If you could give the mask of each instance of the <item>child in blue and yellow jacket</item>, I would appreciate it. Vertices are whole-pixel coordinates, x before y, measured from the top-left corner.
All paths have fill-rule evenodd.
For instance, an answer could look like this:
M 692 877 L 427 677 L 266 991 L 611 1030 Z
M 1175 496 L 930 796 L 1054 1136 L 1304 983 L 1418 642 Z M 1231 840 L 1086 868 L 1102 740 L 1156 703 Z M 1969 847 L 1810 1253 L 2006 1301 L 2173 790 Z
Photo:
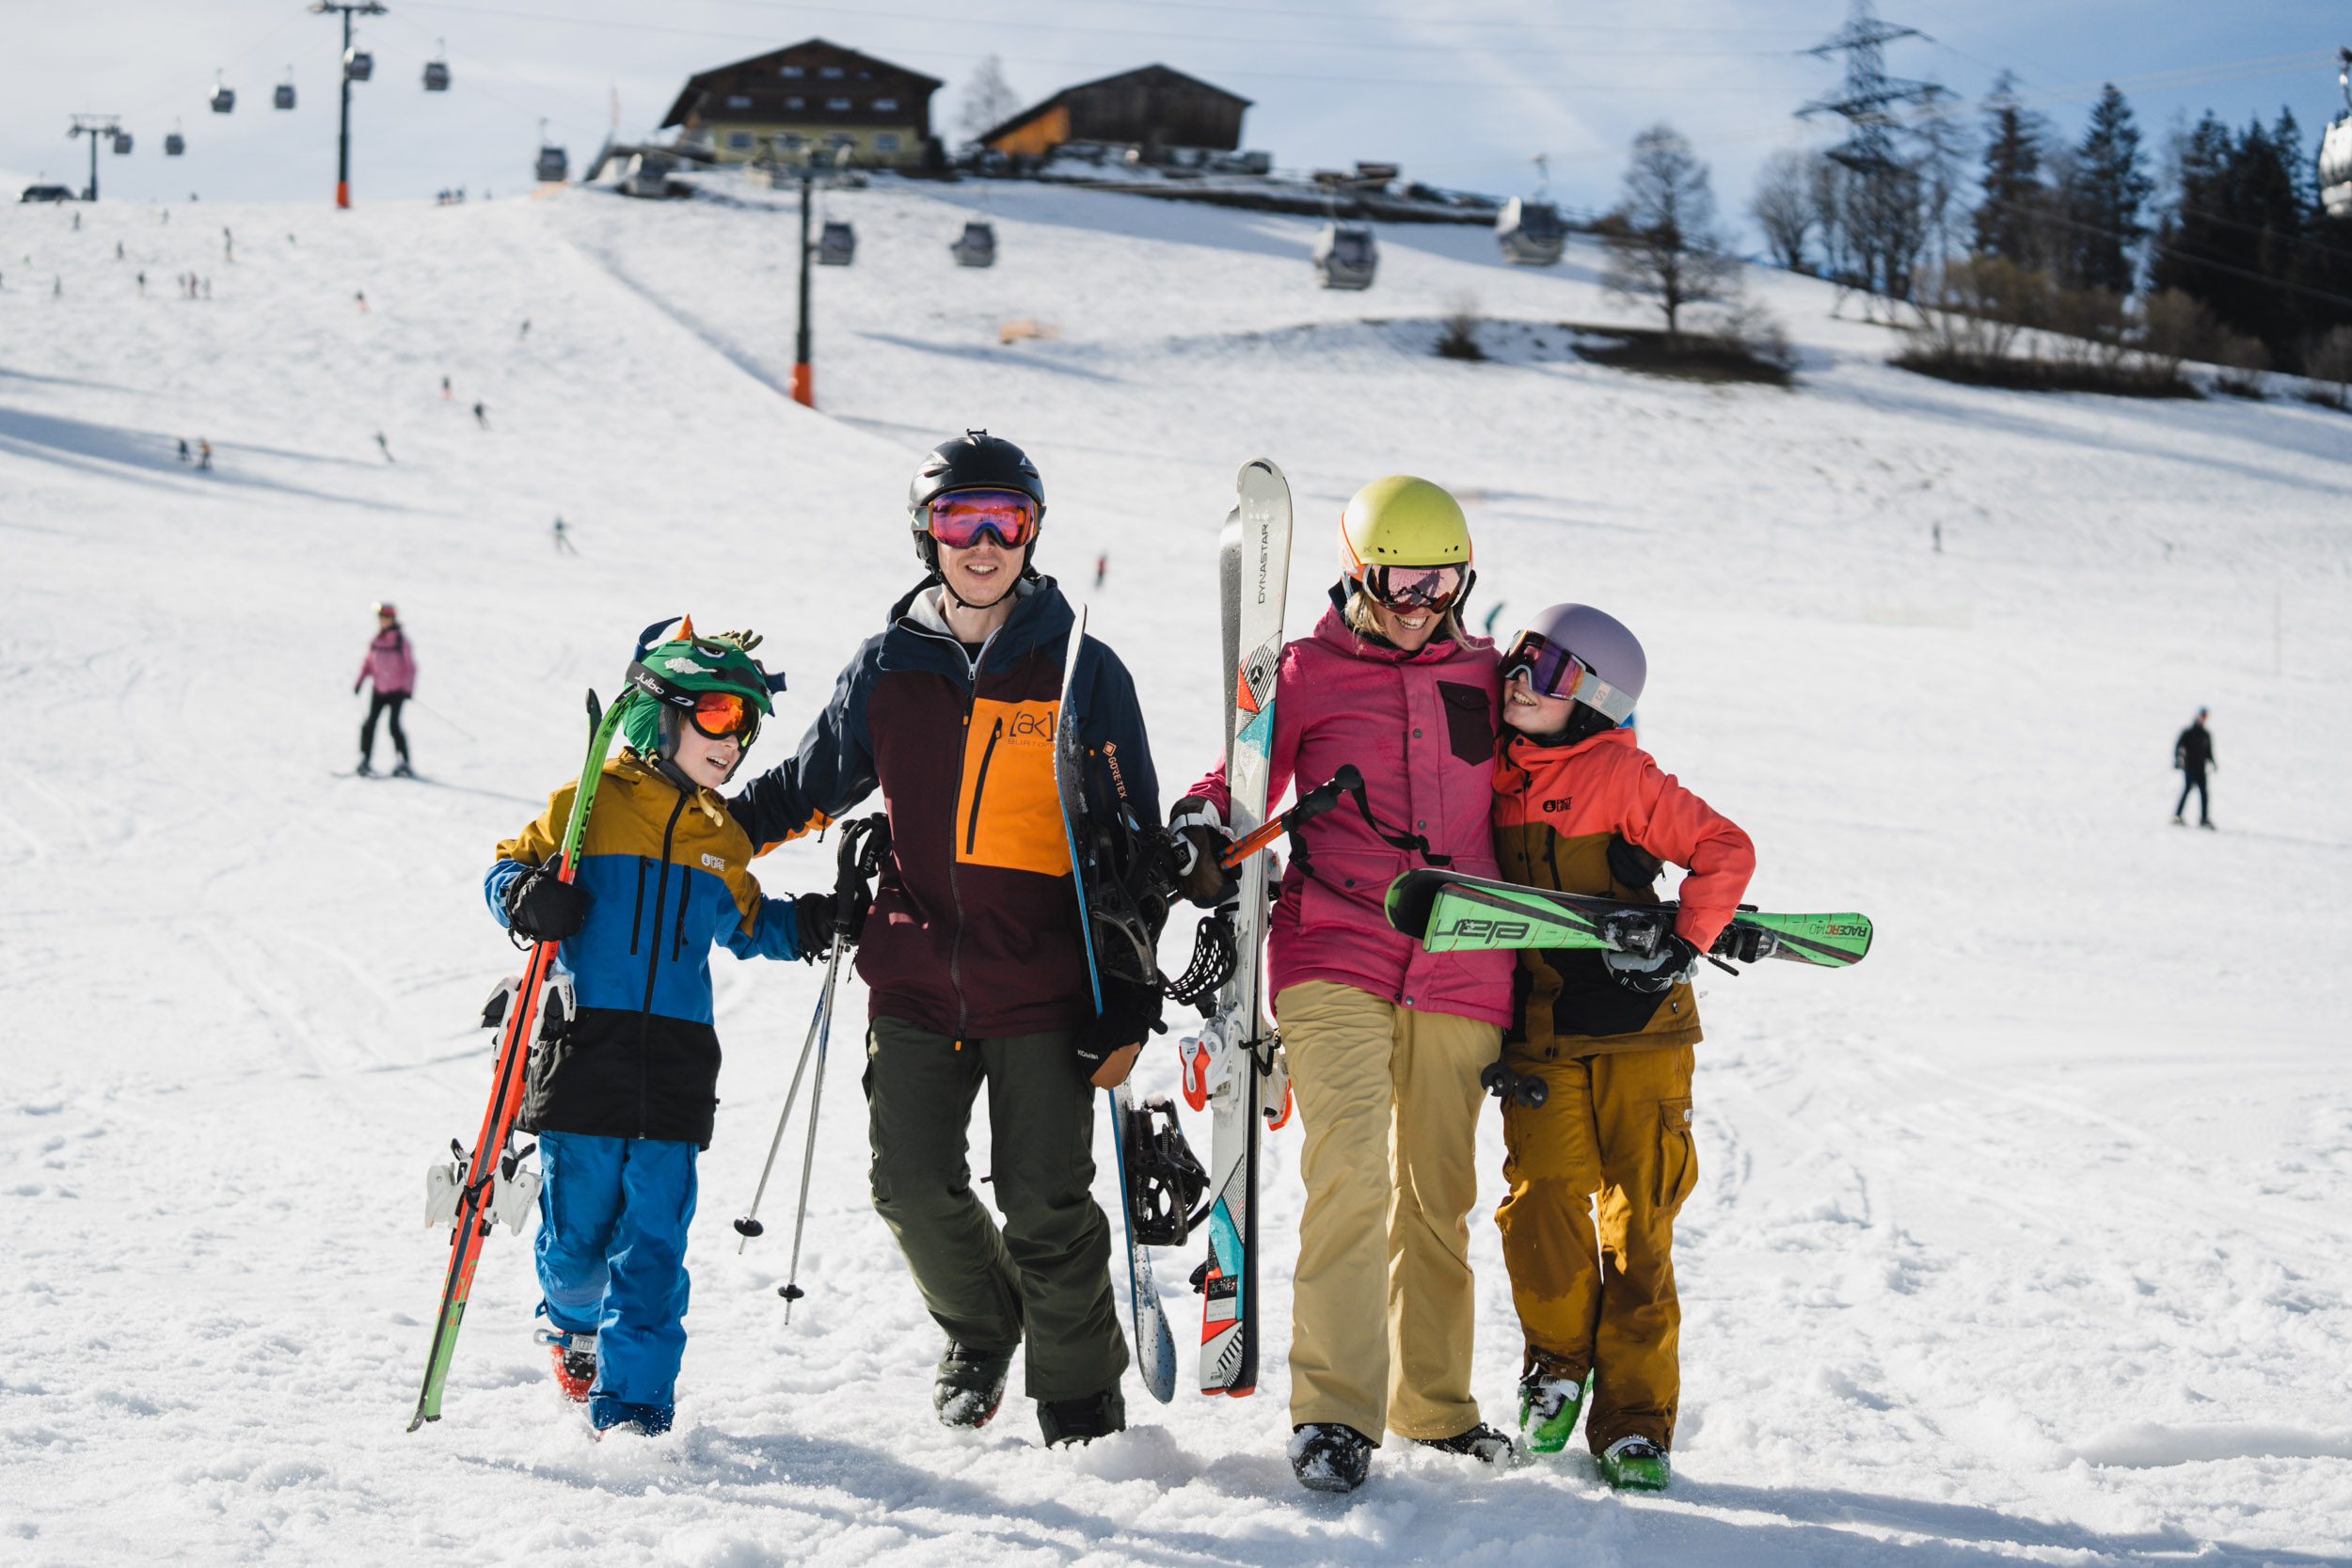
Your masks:
M 753 847 L 715 791 L 732 777 L 770 705 L 770 677 L 748 654 L 757 638 L 695 639 L 689 624 L 632 666 L 633 705 L 622 721 L 628 747 L 604 766 L 571 883 L 555 875 L 576 784 L 557 790 L 542 816 L 499 846 L 485 894 L 500 922 L 531 940 L 561 942 L 558 970 L 571 976 L 578 1007 L 561 1037 L 533 1046 L 520 1126 L 537 1135 L 543 1177 L 536 1261 L 556 1377 L 567 1396 L 585 1402 L 597 1431 L 624 1425 L 652 1435 L 670 1427 L 690 1290 L 683 1256 L 696 1198 L 695 1156 L 712 1138 L 720 1050 L 713 1023 L 709 949 L 722 943 L 741 958 L 792 958 L 817 953 L 833 926 L 833 895 L 766 901 L 748 869 Z

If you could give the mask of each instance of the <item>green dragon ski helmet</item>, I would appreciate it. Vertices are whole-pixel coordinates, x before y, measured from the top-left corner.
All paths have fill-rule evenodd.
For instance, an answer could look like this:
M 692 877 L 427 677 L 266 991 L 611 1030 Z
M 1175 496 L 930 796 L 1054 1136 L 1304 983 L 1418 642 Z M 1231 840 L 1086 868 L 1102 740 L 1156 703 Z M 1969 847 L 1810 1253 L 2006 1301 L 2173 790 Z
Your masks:
M 739 694 L 754 705 L 757 715 L 773 715 L 772 693 L 786 689 L 783 673 L 770 673 L 748 651 L 760 641 L 756 634 L 730 633 L 714 639 L 697 636 L 689 616 L 655 622 L 639 636 L 636 656 L 626 673 L 628 684 L 650 700 L 634 703 L 621 722 L 624 737 L 643 757 L 666 762 L 673 755 L 680 727 L 701 693 L 723 690 Z M 741 752 L 746 755 L 757 733 L 756 718 L 743 737 Z M 675 635 L 656 641 L 675 626 Z

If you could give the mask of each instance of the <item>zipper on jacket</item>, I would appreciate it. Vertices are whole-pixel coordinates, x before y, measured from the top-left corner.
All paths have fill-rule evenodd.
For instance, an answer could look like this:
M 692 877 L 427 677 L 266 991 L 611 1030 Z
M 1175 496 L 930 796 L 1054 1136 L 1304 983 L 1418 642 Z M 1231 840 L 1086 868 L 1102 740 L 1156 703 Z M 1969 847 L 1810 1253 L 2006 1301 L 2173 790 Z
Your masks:
M 636 956 L 639 950 L 644 901 L 646 858 L 642 856 L 636 857 L 637 866 L 635 899 L 632 916 L 631 938 L 628 951 L 630 956 Z
M 973 792 L 964 851 L 969 856 L 975 849 L 986 779 L 993 756 L 1003 732 L 1003 721 L 1000 717 L 994 723 L 977 773 Z
M 638 1041 L 640 1074 L 639 1137 L 644 1137 L 649 1120 L 649 1053 L 647 1049 L 653 1001 L 661 956 L 661 914 L 664 905 L 675 827 L 689 799 L 682 790 L 665 827 L 661 856 L 661 866 L 654 902 L 655 925 L 648 946 L 647 978 L 641 1010 Z
M 692 872 L 689 869 L 681 868 L 681 894 L 672 939 L 671 960 L 674 964 L 680 960 L 687 937 L 687 921 Z

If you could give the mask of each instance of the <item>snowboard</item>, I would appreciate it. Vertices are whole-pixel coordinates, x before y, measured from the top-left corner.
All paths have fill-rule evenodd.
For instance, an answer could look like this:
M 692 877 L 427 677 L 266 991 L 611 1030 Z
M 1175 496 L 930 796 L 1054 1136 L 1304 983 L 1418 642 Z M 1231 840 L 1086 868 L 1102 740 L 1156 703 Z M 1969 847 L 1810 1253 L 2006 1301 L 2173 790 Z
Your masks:
M 569 976 L 556 970 L 560 943 L 543 941 L 532 945 L 523 974 L 501 985 L 485 1007 L 483 1025 L 501 1029 L 490 1096 L 470 1154 L 453 1144 L 453 1158 L 428 1171 L 427 1224 L 453 1224 L 453 1235 L 428 1363 L 409 1431 L 439 1418 L 445 1385 L 483 1246 L 496 1220 L 518 1231 L 532 1212 L 539 1179 L 512 1149 L 513 1131 L 523 1102 L 530 1054 L 535 1041 L 561 1032 L 573 1011 Z M 626 713 L 642 697 L 631 689 L 600 714 L 594 691 L 587 698 L 591 734 L 561 847 L 559 875 L 565 883 L 574 880 L 588 819 L 606 759 Z
M 1096 922 L 1090 911 L 1089 891 L 1100 835 L 1088 832 L 1087 764 L 1076 683 L 1087 616 L 1082 607 L 1070 635 L 1054 738 L 1056 783 L 1077 901 L 1081 940 L 1086 952 L 1092 1004 L 1098 1015 L 1103 1006 L 1101 973 L 1095 951 Z M 1133 1117 L 1133 1099 L 1127 1085 L 1104 1091 L 1110 1102 L 1114 1147 L 1121 1185 L 1121 1218 L 1127 1256 L 1133 1338 L 1138 1374 L 1153 1398 L 1164 1404 L 1173 1399 L 1176 1372 L 1173 1335 L 1161 1304 L 1149 1249 L 1137 1239 L 1126 1139 Z
M 1407 872 L 1391 883 L 1385 900 L 1391 927 L 1418 941 L 1431 953 L 1531 948 L 1611 949 L 1644 956 L 1655 954 L 1674 927 L 1677 903 L 1629 903 L 1424 868 Z M 1851 967 L 1867 955 L 1874 930 L 1868 917 L 1858 913 L 1790 914 L 1741 909 L 1714 946 L 1716 954 L 1732 954 L 1753 942 L 1755 956 L 1830 968 Z
M 1199 1385 L 1204 1393 L 1243 1396 L 1255 1390 L 1259 1356 L 1257 1300 L 1257 1171 L 1260 1134 L 1270 1110 L 1278 1119 L 1288 1116 L 1287 1080 L 1277 1080 L 1279 1044 L 1266 1011 L 1264 949 L 1267 858 L 1252 854 L 1235 870 L 1239 892 L 1232 915 L 1237 961 L 1198 1038 L 1187 1045 L 1187 1091 L 1205 1091 L 1213 1120 L 1208 1214 L 1209 1255 L 1198 1277 L 1204 1302 Z M 1263 827 L 1268 813 L 1277 673 L 1281 651 L 1291 539 L 1291 500 L 1286 479 L 1273 464 L 1261 458 L 1243 467 L 1237 478 L 1237 502 L 1220 539 L 1219 560 L 1224 693 L 1229 706 L 1224 771 L 1230 798 L 1226 827 L 1237 842 Z

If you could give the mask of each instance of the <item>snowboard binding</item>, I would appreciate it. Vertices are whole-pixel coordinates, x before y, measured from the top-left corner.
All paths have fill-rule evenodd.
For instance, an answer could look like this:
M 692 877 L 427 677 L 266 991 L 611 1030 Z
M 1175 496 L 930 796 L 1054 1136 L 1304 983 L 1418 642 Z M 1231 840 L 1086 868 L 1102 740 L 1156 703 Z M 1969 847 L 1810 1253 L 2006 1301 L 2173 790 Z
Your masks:
M 1209 1184 L 1208 1174 L 1185 1140 L 1171 1100 L 1159 1095 L 1124 1110 L 1126 1119 L 1121 1145 L 1126 1162 L 1125 1185 L 1130 1207 L 1129 1221 L 1136 1242 L 1150 1246 L 1180 1246 L 1207 1213 L 1201 1202 Z

